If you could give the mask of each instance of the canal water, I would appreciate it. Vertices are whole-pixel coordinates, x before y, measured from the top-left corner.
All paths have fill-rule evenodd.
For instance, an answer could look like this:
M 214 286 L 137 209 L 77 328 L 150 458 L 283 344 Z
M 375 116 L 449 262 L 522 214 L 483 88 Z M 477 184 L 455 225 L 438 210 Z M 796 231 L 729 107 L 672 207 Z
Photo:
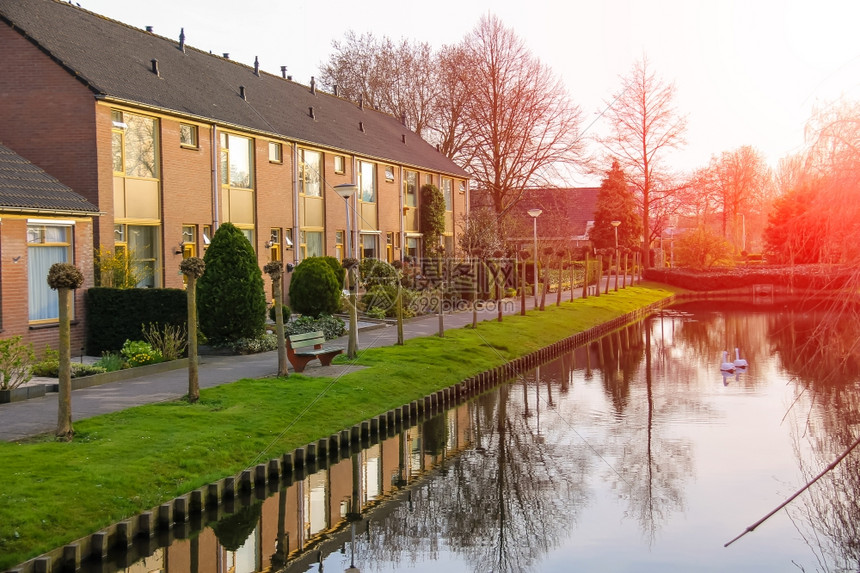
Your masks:
M 723 303 L 689 303 L 673 307 L 562 356 L 478 398 L 284 486 L 264 500 L 236 502 L 232 512 L 213 525 L 161 547 L 150 546 L 144 559 L 117 567 L 130 573 L 159 570 L 175 573 L 276 571 L 420 572 L 719 571 L 857 571 L 860 554 L 860 448 L 780 512 L 729 546 L 724 546 L 787 499 L 835 459 L 857 438 L 860 419 L 860 375 L 856 323 L 795 305 L 764 310 L 757 307 L 733 308 Z M 724 349 L 734 361 L 736 347 L 749 367 L 721 373 Z

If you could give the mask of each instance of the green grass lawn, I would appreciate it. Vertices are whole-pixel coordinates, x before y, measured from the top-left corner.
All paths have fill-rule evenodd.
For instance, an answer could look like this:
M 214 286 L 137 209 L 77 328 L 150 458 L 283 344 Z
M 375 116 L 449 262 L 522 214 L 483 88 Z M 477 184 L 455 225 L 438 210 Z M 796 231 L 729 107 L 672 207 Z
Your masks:
M 596 297 L 505 318 L 503 322 L 482 322 L 477 329 L 467 328 L 447 331 L 444 338 L 431 337 L 409 340 L 405 345 L 363 350 L 355 363 L 369 367 L 335 379 L 292 375 L 288 378 L 248 379 L 201 391 L 201 400 L 193 405 L 180 401 L 148 405 L 76 422 L 76 436 L 72 443 L 56 442 L 51 436 L 19 443 L 0 443 L 0 569 L 7 568 L 125 518 L 154 507 L 184 493 L 299 447 L 512 359 L 673 294 L 659 285 L 643 285 Z

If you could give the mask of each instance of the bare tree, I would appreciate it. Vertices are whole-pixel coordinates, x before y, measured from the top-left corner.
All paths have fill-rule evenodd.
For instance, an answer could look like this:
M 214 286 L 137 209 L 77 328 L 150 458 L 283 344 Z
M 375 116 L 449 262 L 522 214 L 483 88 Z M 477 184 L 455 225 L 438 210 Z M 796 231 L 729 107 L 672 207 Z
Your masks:
M 463 160 L 478 186 L 487 192 L 497 213 L 503 215 L 516 204 L 528 186 L 548 186 L 557 182 L 557 177 L 565 167 L 576 164 L 581 156 L 582 147 L 579 137 L 580 109 L 571 103 L 563 83 L 529 51 L 522 40 L 495 16 L 489 15 L 482 18 L 460 45 L 460 54 L 456 61 L 459 66 L 459 80 L 466 90 L 463 124 L 468 137 L 462 151 L 453 159 Z
M 436 57 L 427 43 L 410 42 L 404 39 L 397 43 L 387 37 L 377 38 L 371 32 L 358 36 L 354 31 L 348 31 L 343 41 L 333 41 L 334 52 L 321 69 L 320 83 L 333 92 L 336 85 L 339 96 L 356 101 L 362 99 L 364 104 L 405 120 L 407 126 L 422 136 L 426 135 L 436 109 L 436 72 L 437 66 Z
M 667 84 L 650 69 L 648 59 L 644 57 L 633 66 L 628 77 L 624 78 L 622 88 L 608 103 L 607 117 L 611 127 L 611 135 L 602 139 L 602 143 L 619 162 L 628 176 L 628 181 L 635 187 L 641 207 L 643 234 L 645 241 L 642 247 L 644 261 L 649 261 L 649 245 L 655 235 L 651 219 L 652 211 L 671 196 L 676 187 L 667 181 L 668 175 L 661 163 L 667 151 L 683 146 L 686 127 L 686 118 L 679 115 L 674 106 L 675 84 Z

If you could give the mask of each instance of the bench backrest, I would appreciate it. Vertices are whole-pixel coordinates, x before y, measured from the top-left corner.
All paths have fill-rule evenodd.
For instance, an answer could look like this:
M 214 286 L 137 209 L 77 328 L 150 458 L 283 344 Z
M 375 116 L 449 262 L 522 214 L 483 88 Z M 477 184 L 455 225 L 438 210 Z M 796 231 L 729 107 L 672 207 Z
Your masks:
M 312 332 L 290 335 L 289 338 L 290 346 L 294 349 L 312 347 L 323 344 L 325 341 L 324 334 L 321 330 Z

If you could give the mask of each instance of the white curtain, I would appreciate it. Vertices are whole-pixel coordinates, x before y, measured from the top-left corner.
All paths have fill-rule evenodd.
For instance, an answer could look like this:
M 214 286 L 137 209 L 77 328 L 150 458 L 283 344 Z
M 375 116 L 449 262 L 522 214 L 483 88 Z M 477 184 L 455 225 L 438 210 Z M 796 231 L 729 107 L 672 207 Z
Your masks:
M 50 288 L 47 283 L 47 277 L 49 269 L 54 263 L 63 262 L 68 262 L 68 247 L 62 246 L 30 246 L 28 250 L 28 283 L 29 317 L 30 321 L 58 319 L 59 315 L 58 296 L 57 291 Z

